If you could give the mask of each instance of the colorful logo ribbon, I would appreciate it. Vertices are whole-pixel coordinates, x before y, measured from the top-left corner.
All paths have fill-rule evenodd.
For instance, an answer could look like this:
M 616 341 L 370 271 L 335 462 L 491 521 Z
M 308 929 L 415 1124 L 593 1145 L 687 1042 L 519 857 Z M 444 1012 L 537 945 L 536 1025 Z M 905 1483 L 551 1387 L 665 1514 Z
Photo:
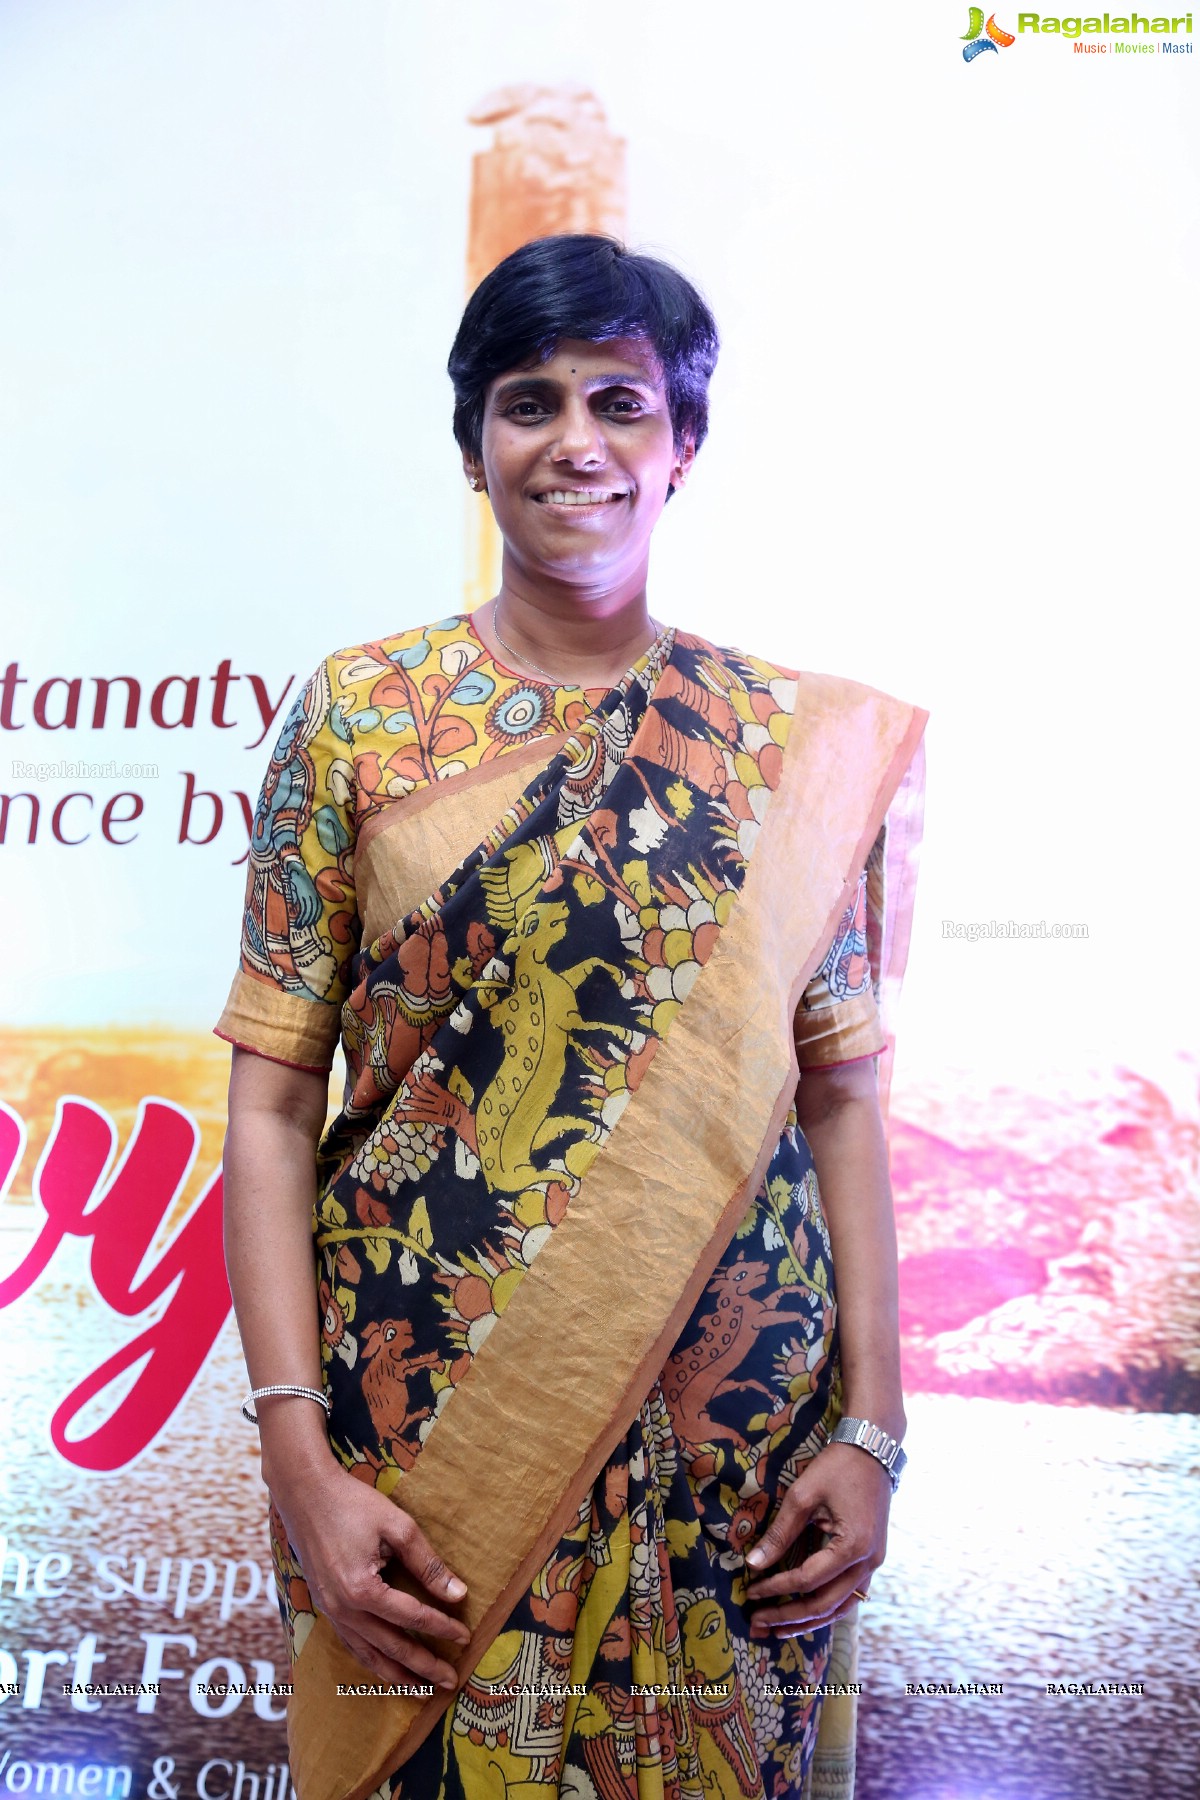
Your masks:
M 997 25 L 994 14 L 987 18 L 985 27 L 983 8 L 973 4 L 969 9 L 969 30 L 964 36 L 963 59 L 968 64 L 982 52 L 1011 47 L 1015 41 L 1015 37 Z

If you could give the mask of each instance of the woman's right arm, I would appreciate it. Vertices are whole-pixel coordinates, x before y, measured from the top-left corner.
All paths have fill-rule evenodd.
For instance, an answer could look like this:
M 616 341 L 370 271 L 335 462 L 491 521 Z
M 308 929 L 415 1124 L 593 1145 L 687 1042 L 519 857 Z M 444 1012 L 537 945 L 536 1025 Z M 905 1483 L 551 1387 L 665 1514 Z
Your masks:
M 411 1518 L 383 1494 L 347 1472 L 330 1448 L 323 1409 L 302 1397 L 270 1397 L 257 1402 L 262 1448 L 262 1473 L 304 1571 L 313 1599 L 360 1662 L 390 1681 L 418 1679 L 450 1687 L 458 1685 L 453 1666 L 421 1640 L 427 1636 L 465 1645 L 468 1627 L 441 1608 L 466 1593 Z M 230 1286 L 252 1388 L 283 1383 L 321 1388 L 320 1331 L 310 1220 L 315 1196 L 315 1153 L 326 1115 L 327 1078 L 234 1047 L 224 1157 L 225 1247 Z M 387 1585 L 379 1571 L 395 1556 L 430 1598 L 410 1596 Z

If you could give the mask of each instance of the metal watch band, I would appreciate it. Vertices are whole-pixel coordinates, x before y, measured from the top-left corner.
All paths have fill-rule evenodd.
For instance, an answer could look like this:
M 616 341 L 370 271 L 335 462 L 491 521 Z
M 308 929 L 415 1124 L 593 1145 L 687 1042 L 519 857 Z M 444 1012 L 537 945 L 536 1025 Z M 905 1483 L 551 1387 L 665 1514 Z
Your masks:
M 828 1442 L 851 1443 L 864 1450 L 878 1461 L 888 1474 L 893 1493 L 898 1489 L 900 1476 L 907 1462 L 907 1456 L 896 1439 L 879 1427 L 866 1420 L 847 1417 L 842 1417 Z

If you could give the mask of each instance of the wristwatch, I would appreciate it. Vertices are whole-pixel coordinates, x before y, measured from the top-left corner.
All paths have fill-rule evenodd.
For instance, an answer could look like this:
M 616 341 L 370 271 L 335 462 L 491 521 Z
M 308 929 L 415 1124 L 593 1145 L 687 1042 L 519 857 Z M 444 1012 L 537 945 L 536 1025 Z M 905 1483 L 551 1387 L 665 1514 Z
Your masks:
M 851 1443 L 864 1450 L 878 1461 L 886 1470 L 894 1493 L 898 1487 L 900 1476 L 907 1462 L 907 1457 L 899 1442 L 882 1429 L 866 1420 L 847 1417 L 842 1417 L 829 1439 L 830 1443 Z

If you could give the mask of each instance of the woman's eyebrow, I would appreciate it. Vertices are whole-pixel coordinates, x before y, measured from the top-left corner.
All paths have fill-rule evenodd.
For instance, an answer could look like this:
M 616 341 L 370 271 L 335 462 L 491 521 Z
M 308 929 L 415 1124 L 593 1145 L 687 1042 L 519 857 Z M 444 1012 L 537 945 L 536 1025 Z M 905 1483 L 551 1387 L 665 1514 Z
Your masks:
M 640 388 L 652 394 L 658 391 L 659 384 L 650 376 L 645 374 L 622 372 L 599 375 L 586 380 L 584 384 L 585 390 L 591 392 L 603 387 L 624 386 Z
M 548 377 L 531 375 L 502 383 L 496 391 L 495 402 L 502 403 L 518 394 L 538 394 L 557 395 L 563 385 Z M 589 393 L 601 389 L 620 386 L 641 389 L 652 396 L 659 391 L 659 386 L 650 376 L 628 373 L 609 373 L 591 377 L 583 383 L 584 390 Z

